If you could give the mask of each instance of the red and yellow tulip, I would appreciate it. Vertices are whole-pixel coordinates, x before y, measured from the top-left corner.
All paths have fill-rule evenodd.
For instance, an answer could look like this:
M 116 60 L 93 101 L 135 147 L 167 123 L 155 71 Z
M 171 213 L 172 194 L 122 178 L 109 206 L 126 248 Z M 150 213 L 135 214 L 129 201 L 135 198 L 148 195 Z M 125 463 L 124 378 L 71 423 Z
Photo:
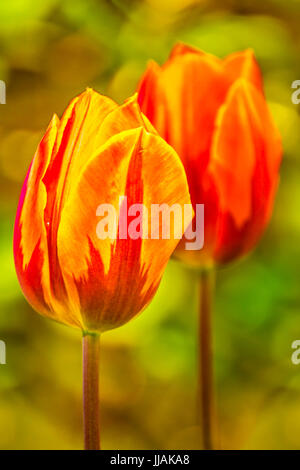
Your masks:
M 183 162 L 187 175 L 193 205 L 204 204 L 205 214 L 205 242 L 203 251 L 185 251 L 181 242 L 176 251 L 177 256 L 186 262 L 198 266 L 207 267 L 232 260 L 248 252 L 256 244 L 269 220 L 278 183 L 278 175 L 282 152 L 280 135 L 273 121 L 264 97 L 261 73 L 251 50 L 231 54 L 223 60 L 183 44 L 178 44 L 173 50 L 167 62 L 161 67 L 151 61 L 139 84 L 139 96 L 138 100 L 142 110 L 165 140 L 176 150 Z
M 61 119 L 55 115 L 37 149 L 23 186 L 15 224 L 14 241 L 14 252 L 16 269 L 23 292 L 30 303 L 39 313 L 58 321 L 91 332 L 101 332 L 124 324 L 137 314 L 149 303 L 156 291 L 169 258 L 178 243 L 179 239 L 124 239 L 118 236 L 115 240 L 98 238 L 96 230 L 99 219 L 96 214 L 99 204 L 112 204 L 119 212 L 119 196 L 126 196 L 128 204 L 139 203 L 148 208 L 153 204 L 190 204 L 188 187 L 183 166 L 175 151 L 158 135 L 149 122 L 141 113 L 135 97 L 126 101 L 124 105 L 119 106 L 108 98 L 88 89 L 69 104 Z

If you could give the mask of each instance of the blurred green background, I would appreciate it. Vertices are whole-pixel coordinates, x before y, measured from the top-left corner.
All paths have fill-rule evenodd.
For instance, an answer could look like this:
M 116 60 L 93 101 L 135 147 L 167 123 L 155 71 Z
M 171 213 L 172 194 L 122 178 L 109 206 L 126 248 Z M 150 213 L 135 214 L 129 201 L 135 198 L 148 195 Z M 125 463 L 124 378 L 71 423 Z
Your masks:
M 78 449 L 82 447 L 81 414 L 81 336 L 79 332 L 47 320 L 34 313 L 23 297 L 16 278 L 12 256 L 12 233 L 15 213 L 22 182 L 38 142 L 54 112 L 60 115 L 73 96 L 90 86 L 120 102 L 134 92 L 139 77 L 150 57 L 162 64 L 175 41 L 181 40 L 222 57 L 230 52 L 252 47 L 263 70 L 266 93 L 275 119 L 282 133 L 285 153 L 281 171 L 281 182 L 271 224 L 256 250 L 247 259 L 219 272 L 215 308 L 215 356 L 222 448 L 269 449 L 300 449 L 300 367 L 291 363 L 291 343 L 300 337 L 300 291 L 299 287 L 300 257 L 300 221 L 299 212 L 300 190 L 300 107 L 291 103 L 291 83 L 300 77 L 300 0 L 205 1 L 187 0 L 11 0 L 0 4 L 0 78 L 7 83 L 7 104 L 0 106 L 0 337 L 7 344 L 7 365 L 0 365 L 0 449 Z M 196 307 L 196 278 L 179 263 L 171 260 L 156 298 L 143 314 L 129 324 L 103 335 L 100 373 L 102 440 L 103 448 L 136 449 L 197 448 L 197 430 L 194 426 Z

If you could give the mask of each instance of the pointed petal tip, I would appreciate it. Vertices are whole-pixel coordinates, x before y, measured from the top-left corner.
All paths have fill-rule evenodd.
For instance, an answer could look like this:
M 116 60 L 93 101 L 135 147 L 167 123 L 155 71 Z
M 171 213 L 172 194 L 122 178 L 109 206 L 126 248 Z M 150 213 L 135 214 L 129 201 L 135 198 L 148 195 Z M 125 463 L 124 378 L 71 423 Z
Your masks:
M 140 109 L 138 101 L 138 92 L 135 92 L 133 95 L 125 99 L 121 107 L 130 106 L 138 107 L 138 109 Z
M 191 46 L 181 41 L 178 41 L 173 47 L 171 51 L 169 56 L 169 60 L 174 58 L 174 57 L 186 54 L 191 54 L 189 53 L 203 55 L 204 53 L 202 50 L 197 48 L 198 47 Z
M 51 123 L 56 124 L 60 122 L 60 120 L 57 114 L 55 113 L 54 113 L 51 120 Z

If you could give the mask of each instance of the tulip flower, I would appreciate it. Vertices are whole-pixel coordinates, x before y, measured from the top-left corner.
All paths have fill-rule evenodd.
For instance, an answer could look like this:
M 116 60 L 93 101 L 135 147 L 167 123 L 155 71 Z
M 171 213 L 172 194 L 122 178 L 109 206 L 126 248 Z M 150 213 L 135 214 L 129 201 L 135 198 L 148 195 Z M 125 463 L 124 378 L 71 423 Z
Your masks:
M 151 300 L 158 287 L 167 262 L 191 219 L 174 228 L 178 236 L 167 239 L 143 237 L 143 224 L 138 236 L 131 238 L 126 231 L 135 219 L 124 211 L 124 197 L 128 208 L 138 204 L 145 213 L 152 204 L 182 205 L 190 203 L 189 191 L 183 166 L 175 151 L 159 136 L 140 110 L 135 96 L 119 106 L 107 97 L 88 89 L 70 103 L 60 120 L 55 114 L 35 153 L 23 186 L 16 218 L 14 236 L 14 253 L 16 270 L 24 295 L 35 310 L 45 316 L 83 331 L 84 409 L 85 447 L 91 449 L 98 448 L 99 436 L 98 413 L 98 374 L 99 334 L 124 324 L 143 310 Z M 117 216 L 118 228 L 113 237 L 109 222 L 116 223 L 109 214 L 111 207 Z M 104 221 L 106 217 L 108 227 L 105 233 Z
M 280 137 L 265 100 L 261 73 L 252 51 L 248 50 L 231 54 L 222 60 L 214 56 L 183 44 L 178 44 L 174 48 L 167 62 L 161 67 L 154 62 L 150 62 L 140 82 L 138 89 L 138 100 L 142 110 L 160 134 L 178 153 L 185 167 L 193 206 L 204 203 L 205 218 L 204 229 L 204 248 L 200 251 L 186 251 L 183 239 L 174 253 L 180 260 L 202 272 L 201 279 L 202 304 L 200 308 L 200 378 L 202 383 L 202 421 L 204 432 L 205 448 L 213 447 L 213 423 L 212 372 L 210 348 L 210 300 L 213 268 L 227 263 L 248 253 L 257 243 L 270 219 L 275 195 L 278 184 L 282 150 Z

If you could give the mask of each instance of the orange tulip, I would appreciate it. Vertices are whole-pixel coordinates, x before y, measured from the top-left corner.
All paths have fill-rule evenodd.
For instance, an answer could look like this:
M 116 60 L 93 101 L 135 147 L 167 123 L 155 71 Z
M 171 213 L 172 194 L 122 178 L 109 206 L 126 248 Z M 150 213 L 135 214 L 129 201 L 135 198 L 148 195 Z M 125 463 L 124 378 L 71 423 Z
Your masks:
M 131 239 L 118 236 L 114 239 L 100 239 L 96 232 L 98 222 L 97 207 L 105 203 L 119 209 L 119 196 L 127 196 L 127 204 L 142 203 L 147 209 L 152 204 L 188 204 L 190 200 L 184 168 L 174 150 L 159 137 L 149 122 L 141 113 L 135 96 L 120 107 L 108 98 L 88 89 L 70 103 L 60 121 L 55 114 L 38 147 L 28 172 L 22 191 L 15 225 L 14 242 L 15 265 L 20 283 L 27 300 L 40 313 L 58 321 L 91 332 L 101 332 L 124 324 L 141 311 L 150 301 L 157 289 L 169 257 L 178 243 L 179 239 Z M 119 218 L 123 217 L 120 209 Z
M 205 216 L 204 239 L 204 249 L 200 251 L 186 251 L 182 242 L 176 250 L 177 256 L 186 262 L 197 266 L 206 267 L 232 260 L 248 252 L 256 244 L 269 220 L 278 183 L 278 175 L 282 152 L 280 136 L 271 116 L 264 98 L 261 73 L 251 50 L 231 54 L 222 60 L 214 56 L 179 43 L 173 50 L 167 62 L 161 67 L 151 61 L 139 85 L 139 96 L 138 100 L 142 110 L 165 140 L 176 150 L 185 166 L 193 205 L 204 204 Z
M 151 61 L 138 87 L 138 100 L 142 110 L 165 140 L 177 151 L 185 167 L 195 215 L 197 204 L 204 204 L 204 226 L 199 226 L 204 233 L 204 248 L 199 251 L 187 251 L 184 238 L 174 253 L 179 259 L 197 268 L 199 275 L 199 316 L 198 403 L 197 422 L 201 428 L 202 448 L 213 449 L 219 447 L 216 405 L 214 395 L 212 329 L 212 312 L 214 267 L 239 257 L 249 252 L 259 239 L 271 216 L 274 198 L 278 183 L 282 150 L 280 136 L 268 109 L 263 92 L 262 79 L 258 65 L 251 50 L 231 54 L 223 60 L 183 44 L 177 44 L 166 63 L 161 67 Z

